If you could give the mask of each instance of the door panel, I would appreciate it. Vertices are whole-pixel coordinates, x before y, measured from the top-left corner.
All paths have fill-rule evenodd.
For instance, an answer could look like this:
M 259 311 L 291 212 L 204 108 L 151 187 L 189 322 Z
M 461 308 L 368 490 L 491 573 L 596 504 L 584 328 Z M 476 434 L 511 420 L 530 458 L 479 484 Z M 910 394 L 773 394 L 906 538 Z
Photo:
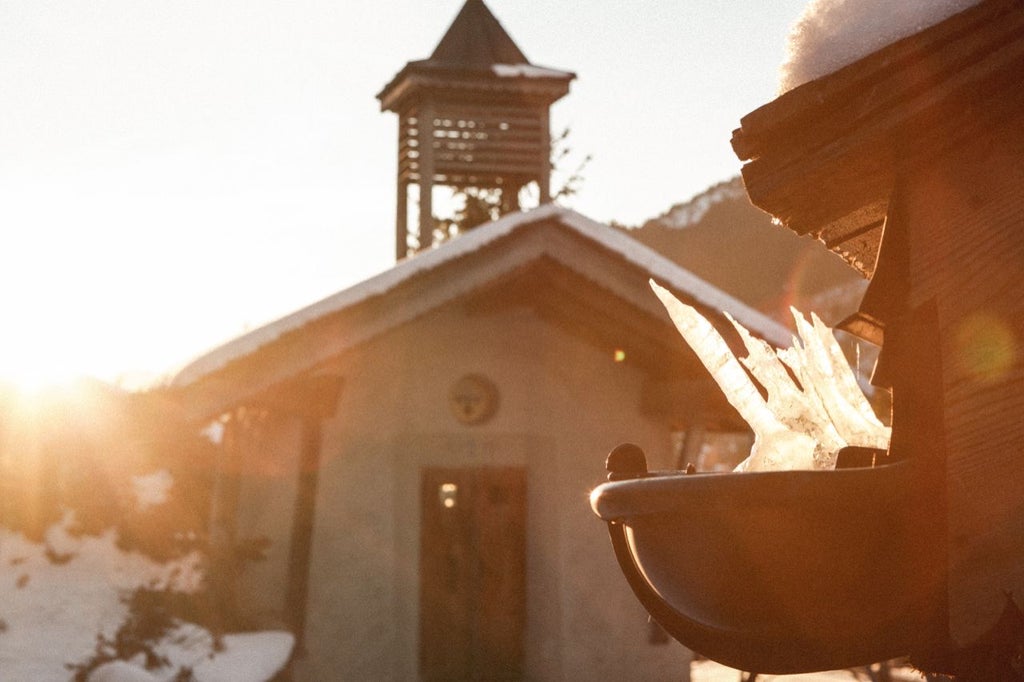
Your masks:
M 519 680 L 522 674 L 523 630 L 525 623 L 525 544 L 526 478 L 524 469 L 480 467 L 455 469 L 433 468 L 423 470 L 421 481 L 420 618 L 420 661 L 423 680 Z

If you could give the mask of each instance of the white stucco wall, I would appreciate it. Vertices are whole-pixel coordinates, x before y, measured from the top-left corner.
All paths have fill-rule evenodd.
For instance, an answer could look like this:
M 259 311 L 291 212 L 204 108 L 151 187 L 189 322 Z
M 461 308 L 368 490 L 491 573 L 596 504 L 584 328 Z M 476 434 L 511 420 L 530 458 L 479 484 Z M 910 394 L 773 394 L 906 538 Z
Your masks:
M 345 385 L 336 416 L 326 424 L 311 569 L 305 658 L 299 670 L 301 680 L 414 680 L 417 676 L 419 483 L 422 466 L 524 466 L 528 471 L 526 673 L 529 680 L 627 679 L 680 679 L 689 654 L 677 645 L 648 645 L 646 615 L 633 597 L 615 563 L 604 526 L 589 509 L 588 492 L 604 479 L 604 454 L 627 439 L 647 449 L 653 467 L 667 466 L 672 454 L 668 426 L 639 415 L 642 374 L 521 309 L 469 316 L 453 305 L 405 326 L 341 359 Z M 466 373 L 486 374 L 500 390 L 500 408 L 487 424 L 462 426 L 449 412 L 447 393 L 453 382 Z

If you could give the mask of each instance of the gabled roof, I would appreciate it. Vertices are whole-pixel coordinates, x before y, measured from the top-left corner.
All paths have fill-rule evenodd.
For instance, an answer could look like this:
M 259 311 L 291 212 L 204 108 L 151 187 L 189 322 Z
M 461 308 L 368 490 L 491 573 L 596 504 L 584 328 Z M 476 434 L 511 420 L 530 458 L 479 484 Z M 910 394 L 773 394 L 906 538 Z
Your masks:
M 549 204 L 527 212 L 511 214 L 401 262 L 389 270 L 237 338 L 191 362 L 170 379 L 169 388 L 186 390 L 196 384 L 218 385 L 233 377 L 266 373 L 268 385 L 286 378 L 272 375 L 267 357 L 274 357 L 290 344 L 300 343 L 310 369 L 334 356 L 370 341 L 445 304 L 468 299 L 481 291 L 502 288 L 504 298 L 513 299 L 526 287 L 547 297 L 545 311 L 573 315 L 574 305 L 589 305 L 589 315 L 610 330 L 627 317 L 638 331 L 656 325 L 658 339 L 666 339 L 665 363 L 681 350 L 682 343 L 646 281 L 652 278 L 700 308 L 716 313 L 726 311 L 759 336 L 776 345 L 789 345 L 792 334 L 784 327 L 704 281 L 621 232 L 568 209 Z M 658 354 L 662 345 L 651 346 Z M 304 334 L 310 338 L 296 342 Z
M 467 0 L 449 28 L 435 49 L 428 61 L 435 64 L 464 68 L 488 68 L 496 64 L 530 64 L 528 60 L 499 22 L 482 0 Z
M 1024 109 L 1024 89 L 1018 84 L 1024 69 L 1024 6 L 1017 0 L 988 0 L 873 53 L 833 73 L 800 86 L 745 116 L 732 138 L 737 157 L 747 162 L 742 172 L 750 200 L 798 234 L 813 234 L 868 277 L 873 272 L 885 216 L 898 173 L 910 171 L 994 126 L 1010 121 Z

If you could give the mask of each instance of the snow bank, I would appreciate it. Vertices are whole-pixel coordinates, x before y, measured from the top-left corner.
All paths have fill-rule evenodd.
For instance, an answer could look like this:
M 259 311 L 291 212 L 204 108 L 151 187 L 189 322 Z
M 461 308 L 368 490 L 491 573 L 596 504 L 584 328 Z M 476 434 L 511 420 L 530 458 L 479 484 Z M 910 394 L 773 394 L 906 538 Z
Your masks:
M 802 84 L 833 72 L 900 39 L 914 34 L 980 2 L 980 0 L 860 0 L 811 0 L 791 30 L 787 42 L 787 58 L 780 70 L 779 93 L 783 93 Z
M 74 515 L 68 512 L 62 521 L 48 529 L 43 543 L 30 542 L 24 535 L 0 527 L 0 670 L 2 679 L 64 682 L 72 675 L 66 664 L 81 663 L 94 655 L 98 634 L 112 638 L 129 612 L 121 597 L 142 586 L 190 593 L 200 587 L 202 576 L 199 553 L 162 564 L 138 553 L 119 550 L 116 531 L 111 529 L 98 537 L 76 537 L 68 531 L 74 526 Z M 164 682 L 172 679 L 181 666 L 191 667 L 198 682 L 259 681 L 269 679 L 286 664 L 294 642 L 290 632 L 261 632 L 223 636 L 220 648 L 215 647 L 211 634 L 197 625 L 181 624 L 155 647 L 172 665 L 164 670 L 148 673 L 140 662 L 113 661 L 95 669 L 89 678 L 91 682 Z
M 197 554 L 162 565 L 140 554 L 120 551 L 116 546 L 116 534 L 113 529 L 98 537 L 73 537 L 68 532 L 74 521 L 72 514 L 67 514 L 62 522 L 50 528 L 43 544 L 30 542 L 21 534 L 0 527 L 0 617 L 4 626 L 0 629 L 0 667 L 6 680 L 66 680 L 70 675 L 64 663 L 81 662 L 93 653 L 99 632 L 111 637 L 127 614 L 127 608 L 121 601 L 122 594 L 141 585 L 151 585 L 189 591 L 197 588 L 200 577 Z
M 203 628 L 184 624 L 158 647 L 159 652 L 167 657 L 172 665 L 160 671 L 151 672 L 135 662 L 113 661 L 96 668 L 88 678 L 89 682 L 170 682 L 181 667 L 189 667 L 196 682 L 261 682 L 271 678 L 280 671 L 290 654 L 294 641 L 293 636 L 286 632 L 259 632 L 223 636 L 220 650 L 214 650 L 212 637 Z
M 177 651 L 168 651 L 168 657 L 174 665 L 191 665 L 196 682 L 235 682 L 241 680 L 256 682 L 270 679 L 281 669 L 291 653 L 295 638 L 290 633 L 278 631 L 261 632 L 227 635 L 222 638 L 222 649 L 211 654 L 206 654 L 202 660 L 194 661 L 197 647 L 185 648 L 179 647 Z M 200 647 L 199 652 L 210 651 Z
M 151 674 L 144 669 L 125 661 L 112 661 L 95 669 L 88 679 L 89 682 L 158 682 L 159 678 Z

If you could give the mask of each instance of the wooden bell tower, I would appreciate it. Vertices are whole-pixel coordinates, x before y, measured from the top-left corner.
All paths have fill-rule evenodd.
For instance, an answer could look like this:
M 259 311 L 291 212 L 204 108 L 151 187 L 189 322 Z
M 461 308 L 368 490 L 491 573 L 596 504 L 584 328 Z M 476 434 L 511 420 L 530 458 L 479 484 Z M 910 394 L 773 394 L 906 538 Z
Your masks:
M 433 189 L 438 185 L 461 189 L 470 187 L 500 190 L 503 211 L 518 210 L 519 189 L 532 182 L 537 182 L 541 204 L 550 201 L 550 150 L 549 107 L 567 93 L 575 74 L 531 64 L 482 0 L 467 0 L 429 59 L 409 62 L 377 95 L 383 111 L 393 111 L 399 116 L 397 187 L 396 258 L 401 259 L 434 245 Z M 418 201 L 413 202 L 409 187 L 415 186 Z M 411 210 L 417 206 L 415 224 L 410 219 Z

